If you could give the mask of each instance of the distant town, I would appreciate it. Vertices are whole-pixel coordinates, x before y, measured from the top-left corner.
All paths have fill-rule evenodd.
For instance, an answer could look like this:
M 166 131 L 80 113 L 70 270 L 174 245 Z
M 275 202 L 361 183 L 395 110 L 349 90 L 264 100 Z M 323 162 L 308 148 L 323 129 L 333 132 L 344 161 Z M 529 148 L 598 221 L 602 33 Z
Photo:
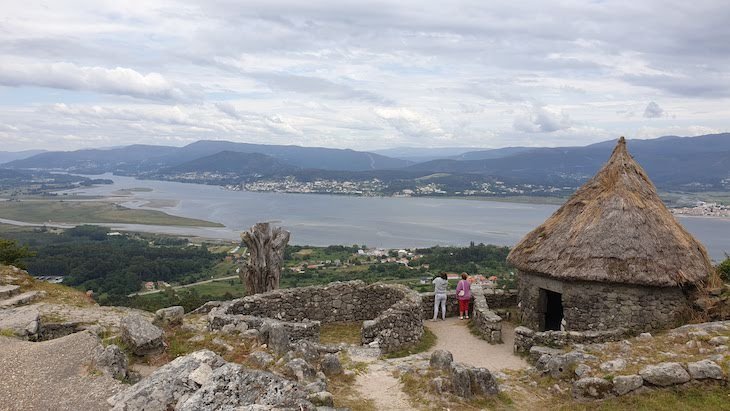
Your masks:
M 671 209 L 672 212 L 677 215 L 699 216 L 710 217 L 730 217 L 730 206 L 728 206 L 716 203 L 699 202 L 693 207 L 684 207 Z

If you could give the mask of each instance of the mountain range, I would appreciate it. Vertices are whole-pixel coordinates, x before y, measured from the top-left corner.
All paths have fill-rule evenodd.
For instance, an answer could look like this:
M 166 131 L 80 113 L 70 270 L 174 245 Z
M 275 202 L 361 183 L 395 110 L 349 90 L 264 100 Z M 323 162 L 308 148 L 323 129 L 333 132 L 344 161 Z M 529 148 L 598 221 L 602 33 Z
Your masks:
M 558 186 L 576 186 L 595 173 L 608 158 L 615 144 L 613 140 L 580 147 L 539 148 L 517 147 L 460 152 L 458 148 L 443 149 L 409 148 L 382 150 L 377 153 L 331 148 L 269 145 L 203 140 L 181 147 L 134 145 L 109 149 L 92 149 L 63 152 L 44 152 L 7 162 L 3 168 L 57 170 L 89 174 L 109 172 L 153 178 L 170 179 L 181 173 L 215 173 L 228 175 L 228 180 L 291 176 L 309 180 L 320 178 L 361 180 L 371 178 L 385 179 L 391 181 L 421 179 L 432 175 L 456 177 L 462 185 L 469 180 L 487 177 L 526 184 L 544 184 Z M 629 140 L 628 148 L 657 185 L 665 189 L 714 190 L 730 188 L 730 133 L 693 137 L 670 136 L 647 140 Z M 415 158 L 427 158 L 435 155 L 439 149 L 443 157 L 414 163 Z M 384 153 L 402 156 L 388 158 Z

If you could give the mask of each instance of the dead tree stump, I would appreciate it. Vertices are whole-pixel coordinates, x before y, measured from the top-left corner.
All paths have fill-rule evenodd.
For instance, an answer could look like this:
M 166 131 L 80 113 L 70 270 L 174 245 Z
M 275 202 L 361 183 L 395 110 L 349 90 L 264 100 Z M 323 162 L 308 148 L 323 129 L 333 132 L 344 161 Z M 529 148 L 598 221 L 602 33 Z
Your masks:
M 248 295 L 266 292 L 279 288 L 282 263 L 285 249 L 290 237 L 290 233 L 279 227 L 272 228 L 269 223 L 257 223 L 248 231 L 241 233 L 242 241 L 247 245 L 250 256 L 248 261 L 244 266 L 239 275 Z

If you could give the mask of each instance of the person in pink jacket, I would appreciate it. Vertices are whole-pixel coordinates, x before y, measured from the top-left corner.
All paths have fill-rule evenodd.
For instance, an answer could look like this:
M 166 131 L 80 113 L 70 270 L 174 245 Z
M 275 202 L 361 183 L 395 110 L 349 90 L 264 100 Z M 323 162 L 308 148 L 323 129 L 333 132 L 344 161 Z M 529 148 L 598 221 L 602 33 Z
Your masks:
M 470 283 L 467 279 L 468 277 L 466 273 L 462 273 L 461 278 L 457 285 L 456 292 L 459 305 L 460 319 L 463 320 L 464 318 L 469 319 L 469 303 L 471 299 Z

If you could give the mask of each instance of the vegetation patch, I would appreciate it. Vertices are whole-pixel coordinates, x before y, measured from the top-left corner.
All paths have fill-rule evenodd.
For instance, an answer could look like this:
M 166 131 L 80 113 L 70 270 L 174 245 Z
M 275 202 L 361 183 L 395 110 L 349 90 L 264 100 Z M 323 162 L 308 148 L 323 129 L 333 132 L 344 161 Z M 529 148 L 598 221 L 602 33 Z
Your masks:
M 712 387 L 695 387 L 687 389 L 678 388 L 657 390 L 636 395 L 629 395 L 594 403 L 579 403 L 574 401 L 557 407 L 554 401 L 545 402 L 543 409 L 556 409 L 562 411 L 581 411 L 586 410 L 609 411 L 621 411 L 628 410 L 641 411 L 664 410 L 730 410 L 730 387 L 717 385 Z
M 340 322 L 338 323 L 330 323 L 322 324 L 320 330 L 320 342 L 326 344 L 335 344 L 344 343 L 352 345 L 359 345 L 361 342 L 361 334 L 362 322 Z
M 440 410 L 456 409 L 463 410 L 500 410 L 515 409 L 513 400 L 503 392 L 491 397 L 476 397 L 469 399 L 462 398 L 448 393 L 435 393 L 431 385 L 431 381 L 436 377 L 443 376 L 439 371 L 432 370 L 424 375 L 411 372 L 400 374 L 400 380 L 402 384 L 403 390 L 409 397 L 411 404 L 417 409 Z

